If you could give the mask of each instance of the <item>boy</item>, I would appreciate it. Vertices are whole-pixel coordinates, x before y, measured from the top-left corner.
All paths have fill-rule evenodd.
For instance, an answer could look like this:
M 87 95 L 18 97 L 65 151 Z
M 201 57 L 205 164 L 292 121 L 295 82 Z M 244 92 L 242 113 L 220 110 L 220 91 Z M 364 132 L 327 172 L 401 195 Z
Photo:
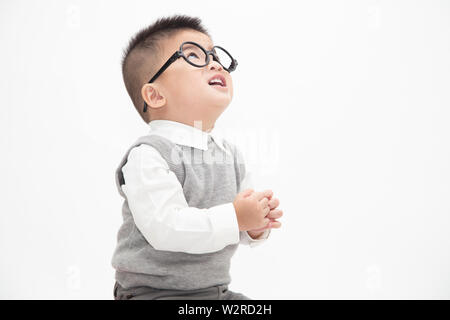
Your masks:
M 230 72 L 236 68 L 237 62 L 223 47 L 213 47 L 211 38 L 197 17 L 177 16 L 161 19 L 134 35 L 124 53 L 122 68 L 125 85 L 135 107 L 144 121 L 150 125 L 150 134 L 139 138 L 126 152 L 116 171 L 116 182 L 120 195 L 125 199 L 122 207 L 123 223 L 117 235 L 118 243 L 112 259 L 112 265 L 116 270 L 114 292 L 114 299 L 251 299 L 242 294 L 228 290 L 230 260 L 239 243 L 255 246 L 266 240 L 272 228 L 279 228 L 281 224 L 277 220 L 283 213 L 277 209 L 280 200 L 274 198 L 271 190 L 257 192 L 249 188 L 250 184 L 241 153 L 235 146 L 224 139 L 213 129 L 216 120 L 232 100 L 233 90 Z

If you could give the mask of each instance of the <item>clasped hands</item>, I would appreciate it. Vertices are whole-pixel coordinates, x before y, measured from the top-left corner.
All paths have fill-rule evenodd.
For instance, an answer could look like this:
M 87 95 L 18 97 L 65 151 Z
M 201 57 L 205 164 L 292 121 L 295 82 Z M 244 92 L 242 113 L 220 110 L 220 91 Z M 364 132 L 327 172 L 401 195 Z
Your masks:
M 282 210 L 277 209 L 280 203 L 279 199 L 273 197 L 273 193 L 272 190 L 266 190 L 261 192 L 257 192 L 252 189 L 247 189 L 237 194 L 233 204 L 235 209 L 240 231 L 247 231 L 251 238 L 257 238 L 261 236 L 266 229 L 277 228 L 281 228 L 281 223 L 275 219 L 280 218 L 283 214 Z

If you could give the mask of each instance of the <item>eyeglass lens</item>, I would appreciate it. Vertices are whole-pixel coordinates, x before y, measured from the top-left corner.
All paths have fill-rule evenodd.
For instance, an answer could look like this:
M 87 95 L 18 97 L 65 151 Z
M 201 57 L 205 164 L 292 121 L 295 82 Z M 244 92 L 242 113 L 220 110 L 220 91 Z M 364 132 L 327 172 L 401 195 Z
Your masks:
M 205 52 L 201 48 L 196 45 L 189 43 L 183 45 L 182 50 L 183 54 L 186 58 L 190 62 L 195 65 L 200 67 L 206 65 L 207 58 Z M 231 57 L 227 53 L 221 49 L 216 47 L 212 51 L 217 55 L 218 61 L 224 68 L 229 69 L 231 65 L 232 61 Z M 214 58 L 210 54 L 210 59 Z

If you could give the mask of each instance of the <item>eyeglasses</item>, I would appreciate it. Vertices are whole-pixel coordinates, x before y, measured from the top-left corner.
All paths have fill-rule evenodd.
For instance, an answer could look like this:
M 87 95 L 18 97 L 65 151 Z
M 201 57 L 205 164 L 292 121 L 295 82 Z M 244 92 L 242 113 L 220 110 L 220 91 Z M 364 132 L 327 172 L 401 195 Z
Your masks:
M 224 69 L 229 73 L 235 70 L 238 64 L 237 60 L 232 57 L 225 49 L 219 46 L 214 46 L 210 52 L 195 42 L 187 41 L 181 44 L 179 50 L 174 53 L 148 82 L 149 83 L 153 82 L 174 62 L 181 57 L 188 63 L 196 67 L 203 67 L 209 64 L 211 55 L 213 56 L 213 60 L 221 64 Z M 146 102 L 144 100 L 144 107 L 143 111 L 146 112 L 148 107 Z

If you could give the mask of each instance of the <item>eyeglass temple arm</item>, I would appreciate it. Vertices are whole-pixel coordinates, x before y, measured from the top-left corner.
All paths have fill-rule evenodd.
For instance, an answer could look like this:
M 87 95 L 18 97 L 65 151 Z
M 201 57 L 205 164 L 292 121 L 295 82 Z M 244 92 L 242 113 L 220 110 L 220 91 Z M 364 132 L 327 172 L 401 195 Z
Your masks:
M 181 54 L 179 50 L 172 55 L 160 69 L 148 82 L 149 83 L 151 83 L 157 79 L 170 65 L 171 64 L 181 56 Z M 146 112 L 148 107 L 147 103 L 144 100 L 144 105 L 143 112 Z

